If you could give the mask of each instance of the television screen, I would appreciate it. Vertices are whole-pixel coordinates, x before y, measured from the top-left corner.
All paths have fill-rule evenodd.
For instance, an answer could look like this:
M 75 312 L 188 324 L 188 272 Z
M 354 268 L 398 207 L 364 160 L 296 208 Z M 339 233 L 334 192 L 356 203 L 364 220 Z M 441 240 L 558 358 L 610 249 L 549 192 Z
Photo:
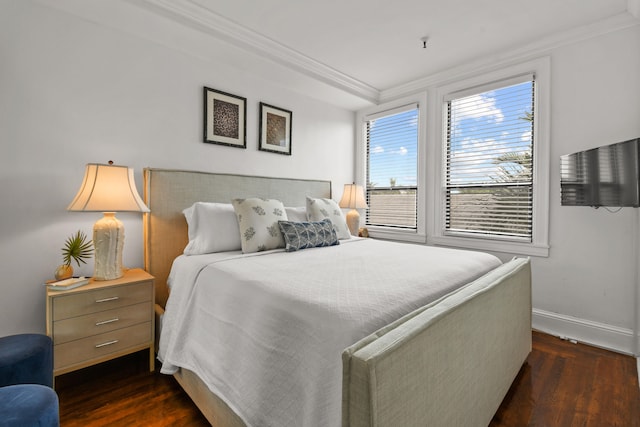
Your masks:
M 567 206 L 587 206 L 636 207 L 640 206 L 639 163 L 639 150 L 640 138 L 592 149 L 567 155 L 561 156 L 561 204 Z

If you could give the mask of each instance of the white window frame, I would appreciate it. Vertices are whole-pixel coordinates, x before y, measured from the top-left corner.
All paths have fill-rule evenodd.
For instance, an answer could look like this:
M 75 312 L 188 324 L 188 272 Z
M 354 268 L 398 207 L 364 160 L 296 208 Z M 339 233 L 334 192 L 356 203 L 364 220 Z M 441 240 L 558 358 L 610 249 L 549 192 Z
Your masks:
M 417 180 L 417 229 L 404 229 L 395 227 L 373 226 L 367 226 L 370 237 L 420 243 L 426 243 L 425 221 L 426 181 L 426 155 L 427 103 L 426 91 L 411 96 L 400 98 L 356 113 L 356 162 L 355 166 L 356 182 L 366 187 L 366 121 L 371 118 L 411 104 L 418 104 L 419 127 L 418 131 Z
M 436 104 L 434 114 L 435 119 L 436 135 L 433 159 L 429 167 L 434 173 L 430 214 L 427 219 L 428 238 L 426 243 L 432 244 L 526 255 L 547 257 L 549 252 L 548 238 L 549 222 L 549 213 L 550 119 L 550 57 L 544 57 L 504 68 L 484 74 L 443 85 L 436 89 Z M 501 81 L 507 81 L 511 78 L 526 74 L 535 74 L 535 91 L 534 149 L 533 158 L 534 165 L 533 176 L 533 207 L 532 242 L 516 242 L 503 239 L 478 236 L 466 237 L 446 235 L 444 213 L 446 205 L 445 194 L 445 170 L 444 165 L 446 154 L 446 101 L 453 93 L 460 93 L 484 86 L 499 85 Z

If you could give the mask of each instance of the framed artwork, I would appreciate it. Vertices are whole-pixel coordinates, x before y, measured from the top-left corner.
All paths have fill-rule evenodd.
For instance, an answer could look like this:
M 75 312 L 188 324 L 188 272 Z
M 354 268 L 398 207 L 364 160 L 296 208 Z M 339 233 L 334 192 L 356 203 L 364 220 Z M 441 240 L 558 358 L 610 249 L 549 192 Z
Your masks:
M 204 143 L 210 143 L 231 146 L 242 148 L 246 148 L 246 98 L 227 93 L 206 87 L 204 87 Z
M 292 113 L 293 112 L 260 102 L 260 127 L 259 131 L 260 137 L 259 146 L 259 150 L 283 154 L 286 155 L 291 155 Z

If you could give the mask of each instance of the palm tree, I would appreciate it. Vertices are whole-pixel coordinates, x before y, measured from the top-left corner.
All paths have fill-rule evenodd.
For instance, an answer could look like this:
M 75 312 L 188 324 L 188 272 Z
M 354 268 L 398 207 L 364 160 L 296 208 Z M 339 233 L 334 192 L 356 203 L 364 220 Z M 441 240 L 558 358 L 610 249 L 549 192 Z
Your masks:
M 492 178 L 498 182 L 514 182 L 530 181 L 532 174 L 532 158 L 530 152 L 508 152 L 492 160 L 494 164 L 498 165 L 498 176 Z
M 492 178 L 498 182 L 514 182 L 531 181 L 532 177 L 532 159 L 531 152 L 508 152 L 494 159 L 493 163 L 498 165 L 498 176 Z M 519 119 L 529 122 L 533 125 L 534 116 L 533 112 L 525 111 L 523 116 L 519 117 Z
M 523 117 L 519 117 L 519 119 L 531 122 L 532 123 L 533 123 L 534 117 L 533 112 L 526 111 L 524 114 L 526 115 Z

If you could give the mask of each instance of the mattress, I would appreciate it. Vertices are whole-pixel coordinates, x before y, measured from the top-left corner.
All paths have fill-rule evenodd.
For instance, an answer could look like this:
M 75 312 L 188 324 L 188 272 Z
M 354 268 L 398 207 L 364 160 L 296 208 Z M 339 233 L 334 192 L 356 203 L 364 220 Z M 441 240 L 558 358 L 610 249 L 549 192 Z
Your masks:
M 159 353 L 163 373 L 171 374 L 183 367 L 195 372 L 211 390 L 222 399 L 250 426 L 340 426 L 342 374 L 341 352 L 348 346 L 398 318 L 465 285 L 501 264 L 496 257 L 483 253 L 353 238 L 333 247 L 309 249 L 290 253 L 279 250 L 244 255 L 238 252 L 179 257 L 174 261 L 169 280 L 171 291 L 164 316 Z

